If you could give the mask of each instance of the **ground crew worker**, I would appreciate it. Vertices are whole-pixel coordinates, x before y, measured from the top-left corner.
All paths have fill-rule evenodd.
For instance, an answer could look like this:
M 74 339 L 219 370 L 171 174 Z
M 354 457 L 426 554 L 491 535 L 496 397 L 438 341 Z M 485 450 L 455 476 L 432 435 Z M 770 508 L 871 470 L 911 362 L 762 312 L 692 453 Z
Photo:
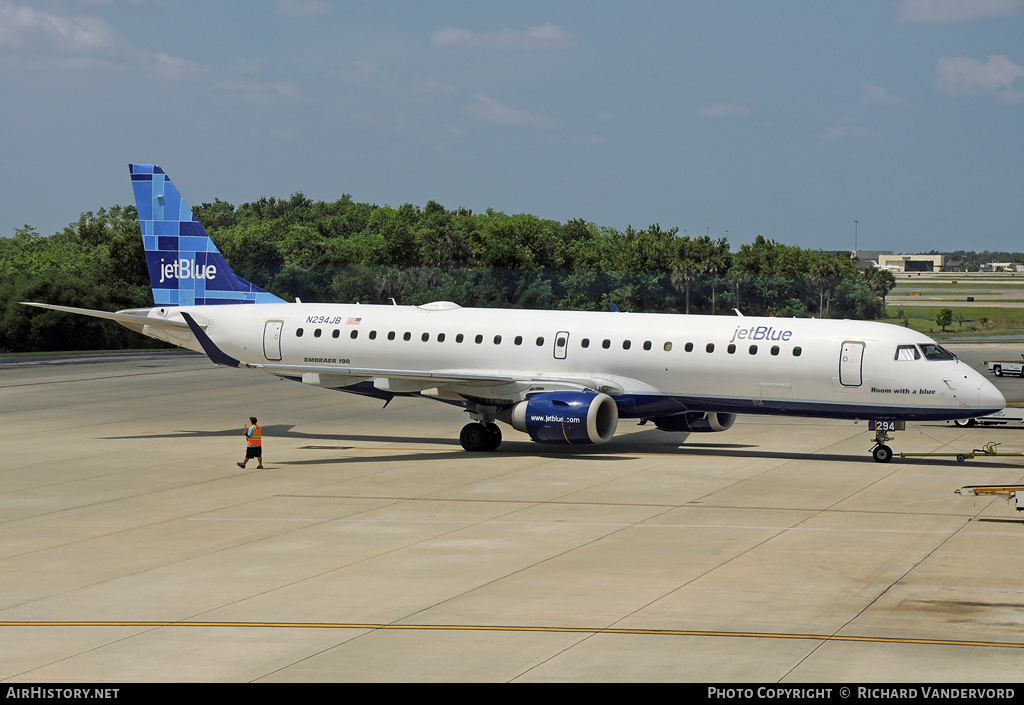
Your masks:
M 240 467 L 244 469 L 249 459 L 256 458 L 258 462 L 258 469 L 263 469 L 261 430 L 256 417 L 250 417 L 251 426 L 244 425 L 244 433 L 246 440 L 246 455 L 243 461 L 235 463 Z

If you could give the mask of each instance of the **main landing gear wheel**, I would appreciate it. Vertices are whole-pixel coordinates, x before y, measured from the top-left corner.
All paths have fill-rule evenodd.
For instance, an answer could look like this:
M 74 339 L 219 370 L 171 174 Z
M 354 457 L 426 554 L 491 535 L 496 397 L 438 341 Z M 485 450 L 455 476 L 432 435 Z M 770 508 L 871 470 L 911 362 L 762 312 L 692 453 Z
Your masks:
M 967 419 L 958 419 L 954 420 L 954 424 L 959 427 L 970 427 L 976 425 L 976 420 L 972 418 Z
M 893 456 L 893 452 L 889 446 L 882 444 L 878 444 L 873 448 L 872 453 L 873 458 L 876 462 L 883 463 L 889 462 Z
M 482 423 L 474 422 L 464 426 L 460 434 L 460 443 L 464 449 L 471 452 L 492 451 L 498 448 L 502 439 L 500 428 L 495 423 Z

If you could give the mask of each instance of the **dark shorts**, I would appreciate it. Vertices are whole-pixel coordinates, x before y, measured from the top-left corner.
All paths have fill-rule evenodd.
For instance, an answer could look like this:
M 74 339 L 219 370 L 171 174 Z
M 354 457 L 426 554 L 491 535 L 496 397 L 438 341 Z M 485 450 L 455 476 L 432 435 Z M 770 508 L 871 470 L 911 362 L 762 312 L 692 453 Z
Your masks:
M 262 457 L 262 446 L 247 446 L 246 453 L 246 458 L 257 458 Z

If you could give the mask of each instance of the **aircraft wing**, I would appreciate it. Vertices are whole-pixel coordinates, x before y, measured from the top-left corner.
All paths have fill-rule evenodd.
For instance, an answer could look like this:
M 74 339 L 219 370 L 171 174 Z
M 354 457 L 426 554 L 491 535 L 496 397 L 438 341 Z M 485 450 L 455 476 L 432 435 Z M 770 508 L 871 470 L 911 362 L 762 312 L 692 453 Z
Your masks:
M 348 378 L 352 382 L 375 378 L 391 380 L 406 380 L 417 384 L 416 389 L 445 386 L 455 393 L 478 394 L 500 398 L 521 396 L 529 387 L 540 385 L 549 391 L 554 388 L 569 389 L 590 389 L 612 395 L 623 393 L 623 389 L 616 381 L 592 375 L 560 375 L 556 377 L 508 371 L 484 370 L 418 370 L 379 368 L 361 368 L 310 364 L 294 365 L 267 363 L 248 363 L 230 356 L 218 347 L 189 313 L 181 312 L 182 316 L 210 359 L 216 364 L 246 369 L 263 370 L 282 376 L 295 376 L 318 375 L 326 377 Z M 397 388 L 393 391 L 412 391 L 412 388 L 404 389 Z

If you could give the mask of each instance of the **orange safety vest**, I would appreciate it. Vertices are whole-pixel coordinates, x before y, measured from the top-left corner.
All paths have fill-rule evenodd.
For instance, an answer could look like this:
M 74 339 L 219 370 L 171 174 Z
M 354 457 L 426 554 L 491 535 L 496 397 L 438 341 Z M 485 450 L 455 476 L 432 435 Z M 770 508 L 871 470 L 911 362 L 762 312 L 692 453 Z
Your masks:
M 251 436 L 248 435 L 248 429 L 246 432 L 246 442 L 247 446 L 261 446 L 261 429 L 259 425 L 255 424 L 251 427 L 254 430 Z

